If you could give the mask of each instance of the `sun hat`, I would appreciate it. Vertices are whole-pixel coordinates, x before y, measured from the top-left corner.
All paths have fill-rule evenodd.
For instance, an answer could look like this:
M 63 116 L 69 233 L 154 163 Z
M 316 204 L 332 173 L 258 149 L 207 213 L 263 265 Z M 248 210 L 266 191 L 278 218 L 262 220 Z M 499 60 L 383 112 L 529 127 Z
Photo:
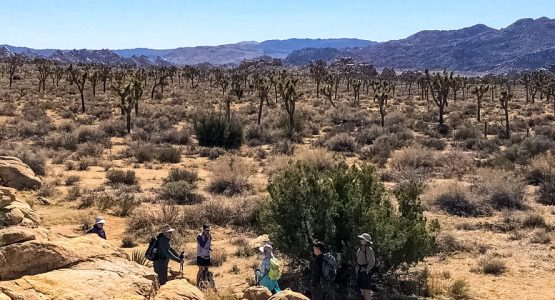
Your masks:
M 358 236 L 358 238 L 359 238 L 366 241 L 370 243 L 372 243 L 372 240 L 370 234 L 366 233 L 364 233 Z
M 172 232 L 176 230 L 172 228 L 171 227 L 171 226 L 167 224 L 163 225 L 161 228 L 161 232 L 163 233 Z
M 105 224 L 106 222 L 103 217 L 99 216 L 95 218 L 95 224 Z
M 264 245 L 260 247 L 259 246 L 259 251 L 262 253 L 264 253 L 266 249 L 273 250 L 273 248 L 270 244 L 266 244 Z

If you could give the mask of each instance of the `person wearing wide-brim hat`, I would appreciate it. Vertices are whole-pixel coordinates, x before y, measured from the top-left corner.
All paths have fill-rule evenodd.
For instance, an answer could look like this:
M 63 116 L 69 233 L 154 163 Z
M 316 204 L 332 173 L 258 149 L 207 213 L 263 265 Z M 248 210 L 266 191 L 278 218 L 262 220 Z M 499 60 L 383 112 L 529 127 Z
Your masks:
M 374 251 L 372 248 L 373 243 L 370 234 L 364 233 L 358 236 L 361 245 L 357 251 L 357 264 L 356 268 L 357 276 L 357 285 L 361 290 L 364 300 L 372 299 L 371 280 L 371 272 L 375 265 L 375 256 Z
M 97 234 L 100 238 L 105 239 L 106 239 L 106 234 L 103 228 L 103 227 L 106 222 L 103 217 L 99 216 L 95 218 L 95 223 L 92 228 L 88 229 L 86 232 L 86 234 Z
M 267 288 L 274 294 L 275 294 L 281 291 L 277 279 L 272 279 L 270 271 L 271 267 L 272 258 L 275 262 L 276 260 L 273 253 L 273 248 L 271 244 L 266 244 L 258 248 L 260 252 L 263 256 L 263 258 L 260 265 L 260 269 L 256 270 L 257 283 Z
M 166 224 L 161 227 L 158 235 L 156 239 L 156 258 L 153 262 L 154 271 L 158 276 L 159 281 L 160 285 L 164 285 L 168 279 L 168 265 L 170 259 L 180 263 L 183 261 L 184 257 L 176 252 L 171 246 L 171 239 L 175 230 L 170 225 Z

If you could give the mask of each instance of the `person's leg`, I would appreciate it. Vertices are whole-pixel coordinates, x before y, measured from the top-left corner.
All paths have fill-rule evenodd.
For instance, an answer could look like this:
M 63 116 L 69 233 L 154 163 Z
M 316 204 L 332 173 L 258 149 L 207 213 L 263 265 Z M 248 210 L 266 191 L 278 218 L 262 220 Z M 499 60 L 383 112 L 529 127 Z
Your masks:
M 323 300 L 324 298 L 323 291 L 322 287 L 318 286 L 312 288 L 312 292 L 311 299 L 314 300 Z
M 326 284 L 325 289 L 325 295 L 324 299 L 329 300 L 335 300 L 335 293 L 332 284 Z
M 158 278 L 160 285 L 164 285 L 167 282 L 168 278 L 168 261 L 166 260 L 158 260 L 153 263 L 155 273 L 158 275 Z
M 197 287 L 201 285 L 200 284 L 202 273 L 203 267 L 199 265 L 198 268 L 196 283 Z

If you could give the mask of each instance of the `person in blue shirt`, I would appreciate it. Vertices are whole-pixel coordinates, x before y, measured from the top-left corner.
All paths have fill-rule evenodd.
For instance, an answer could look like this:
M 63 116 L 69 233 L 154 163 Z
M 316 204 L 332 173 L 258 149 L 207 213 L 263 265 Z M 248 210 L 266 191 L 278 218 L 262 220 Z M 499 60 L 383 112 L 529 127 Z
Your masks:
M 256 272 L 258 283 L 263 286 L 267 288 L 274 294 L 275 294 L 281 291 L 277 280 L 273 280 L 269 278 L 270 265 L 270 261 L 273 257 L 274 259 L 273 248 L 271 245 L 267 244 L 259 248 L 259 249 L 263 256 L 260 267 Z
M 88 229 L 86 232 L 86 234 L 96 234 L 101 238 L 106 240 L 106 234 L 103 228 L 103 227 L 106 222 L 103 218 L 103 217 L 100 216 L 95 218 L 95 223 L 92 228 Z

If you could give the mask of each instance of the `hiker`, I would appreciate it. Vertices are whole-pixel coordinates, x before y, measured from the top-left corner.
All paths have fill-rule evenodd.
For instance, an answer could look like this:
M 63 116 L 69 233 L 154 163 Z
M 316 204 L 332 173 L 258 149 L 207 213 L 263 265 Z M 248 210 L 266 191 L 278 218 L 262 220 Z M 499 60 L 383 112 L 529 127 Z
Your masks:
M 357 264 L 356 268 L 357 278 L 357 285 L 361 290 L 364 300 L 372 299 L 371 280 L 371 272 L 375 265 L 375 257 L 374 252 L 371 246 L 373 245 L 371 237 L 368 233 L 364 233 L 357 237 L 359 237 L 361 244 L 360 248 L 357 251 Z
M 211 247 L 212 237 L 210 233 L 210 225 L 205 224 L 201 233 L 197 237 L 197 264 L 199 268 L 197 275 L 197 287 L 200 287 L 201 280 L 203 272 L 208 272 L 208 269 L 211 264 L 211 258 L 210 260 L 211 252 Z
M 335 297 L 332 285 L 335 275 L 336 269 L 330 270 L 330 266 L 325 264 L 329 264 L 326 260 L 327 256 L 333 258 L 330 253 L 325 253 L 325 245 L 323 242 L 316 240 L 313 244 L 313 251 L 315 258 L 312 267 L 312 278 L 311 282 L 312 286 L 312 300 L 331 300 L 335 299 Z M 333 278 L 326 278 L 326 276 L 333 276 Z M 329 274 L 333 272 L 333 275 Z
M 278 284 L 279 277 L 281 276 L 281 272 L 280 268 L 279 263 L 273 254 L 273 248 L 270 244 L 266 244 L 259 248 L 259 249 L 263 256 L 260 267 L 256 272 L 256 276 L 258 281 L 257 283 L 267 288 L 271 291 L 272 294 L 275 294 L 281 291 Z
M 99 216 L 95 218 L 95 223 L 92 228 L 88 229 L 86 232 L 86 234 L 92 234 L 92 233 L 96 234 L 101 238 L 106 240 L 106 234 L 103 228 L 103 227 L 106 222 L 103 217 Z
M 179 263 L 182 263 L 184 259 L 183 253 L 180 255 L 172 248 L 170 243 L 172 238 L 173 233 L 175 230 L 166 224 L 161 227 L 161 232 L 157 235 L 155 245 L 156 250 L 156 254 L 153 260 L 153 264 L 154 270 L 158 277 L 160 285 L 164 285 L 168 280 L 168 265 L 170 259 Z

